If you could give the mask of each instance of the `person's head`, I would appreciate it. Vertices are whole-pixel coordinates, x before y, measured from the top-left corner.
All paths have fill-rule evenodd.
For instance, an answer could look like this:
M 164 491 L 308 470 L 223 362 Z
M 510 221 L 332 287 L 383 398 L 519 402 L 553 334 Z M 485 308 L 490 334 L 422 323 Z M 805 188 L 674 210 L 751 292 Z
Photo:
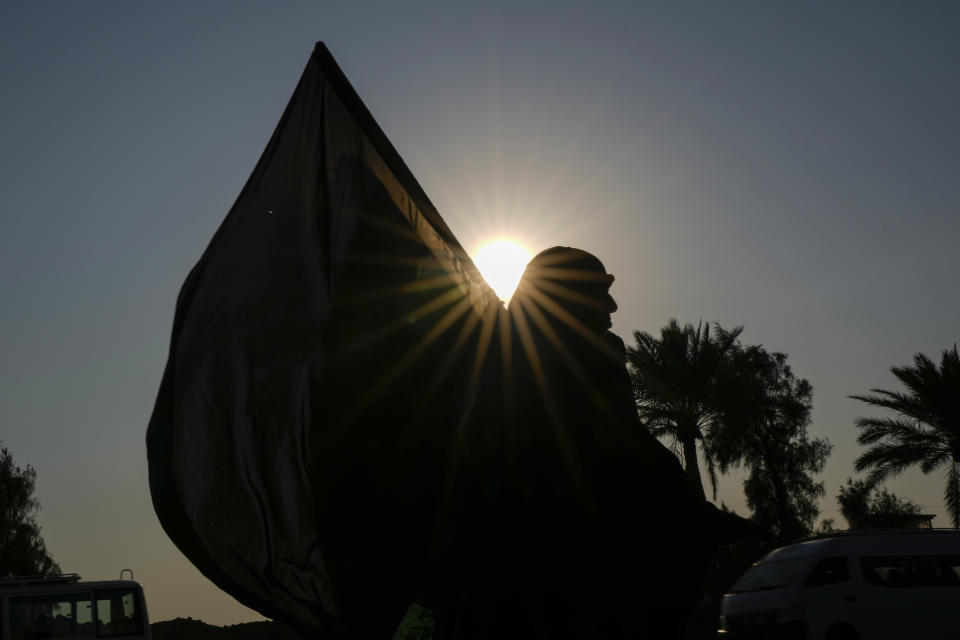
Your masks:
M 528 264 L 521 279 L 518 289 L 535 302 L 538 295 L 546 296 L 572 315 L 592 333 L 600 336 L 612 326 L 610 315 L 617 310 L 617 305 L 609 292 L 614 276 L 607 273 L 601 261 L 593 255 L 580 249 L 558 246 L 539 252 Z

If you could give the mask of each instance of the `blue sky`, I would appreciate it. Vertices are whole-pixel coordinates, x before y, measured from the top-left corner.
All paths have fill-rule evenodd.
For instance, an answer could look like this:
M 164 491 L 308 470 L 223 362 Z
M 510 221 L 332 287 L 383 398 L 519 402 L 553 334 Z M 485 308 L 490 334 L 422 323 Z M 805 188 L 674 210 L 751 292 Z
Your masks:
M 469 251 L 494 235 L 514 236 L 536 250 L 557 244 L 576 245 L 597 253 L 616 276 L 614 329 L 626 339 L 635 328 L 655 332 L 670 318 L 745 326 L 744 341 L 788 353 L 795 372 L 814 384 L 814 434 L 832 440 L 822 515 L 840 519 L 833 498 L 859 452 L 853 420 L 868 409 L 845 396 L 875 387 L 896 388 L 889 366 L 907 364 L 918 350 L 937 358 L 960 337 L 956 245 L 960 237 L 960 5 L 951 2 L 493 3 L 275 3 L 7 2 L 0 6 L 0 318 L 0 437 L 19 463 L 36 467 L 44 537 L 63 569 L 105 579 L 130 566 L 147 591 L 153 620 L 190 616 L 221 624 L 256 618 L 200 577 L 167 540 L 153 514 L 147 485 L 144 434 L 164 365 L 176 293 L 252 170 L 317 40 L 323 40 L 450 226 Z M 945 527 L 941 476 L 908 473 L 888 486 L 922 504 Z M 739 475 L 723 480 L 720 498 L 743 511 Z

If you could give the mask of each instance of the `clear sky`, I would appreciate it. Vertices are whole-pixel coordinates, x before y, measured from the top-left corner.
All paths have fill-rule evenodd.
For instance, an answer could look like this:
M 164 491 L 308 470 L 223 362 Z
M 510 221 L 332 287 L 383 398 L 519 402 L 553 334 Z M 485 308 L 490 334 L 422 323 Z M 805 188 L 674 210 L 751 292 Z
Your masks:
M 0 437 L 19 463 L 36 467 L 44 537 L 60 566 L 89 578 L 113 578 L 128 566 L 146 589 L 152 620 L 189 616 L 222 625 L 258 617 L 210 585 L 167 540 L 153 512 L 148 492 L 144 435 L 164 366 L 177 291 L 245 182 L 273 130 L 317 40 L 323 40 L 450 226 L 469 251 L 495 235 L 514 236 L 535 250 L 562 243 L 594 251 L 616 276 L 614 330 L 627 339 L 635 328 L 655 332 L 671 318 L 746 326 L 743 341 L 788 353 L 795 372 L 814 385 L 813 433 L 835 443 L 825 473 L 823 515 L 841 520 L 834 497 L 859 451 L 853 420 L 869 408 L 845 396 L 875 387 L 897 388 L 889 366 L 907 364 L 918 350 L 935 357 L 960 339 L 957 245 L 960 233 L 960 2 L 630 2 L 437 4 L 282 2 L 13 2 L 0 4 Z M 914 472 L 888 484 L 948 525 L 942 502 L 943 476 Z M 745 513 L 740 476 L 729 476 L 721 484 L 721 499 Z

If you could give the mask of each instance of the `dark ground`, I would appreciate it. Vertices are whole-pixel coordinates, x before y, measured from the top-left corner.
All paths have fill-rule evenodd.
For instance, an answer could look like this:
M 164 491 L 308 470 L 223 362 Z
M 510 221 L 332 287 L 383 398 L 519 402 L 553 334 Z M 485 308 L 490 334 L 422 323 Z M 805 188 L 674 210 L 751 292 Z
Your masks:
M 267 621 L 245 623 L 220 627 L 212 625 L 190 618 L 177 618 L 173 620 L 157 622 L 150 625 L 153 640 L 303 640 L 302 636 L 288 627 L 277 622 Z

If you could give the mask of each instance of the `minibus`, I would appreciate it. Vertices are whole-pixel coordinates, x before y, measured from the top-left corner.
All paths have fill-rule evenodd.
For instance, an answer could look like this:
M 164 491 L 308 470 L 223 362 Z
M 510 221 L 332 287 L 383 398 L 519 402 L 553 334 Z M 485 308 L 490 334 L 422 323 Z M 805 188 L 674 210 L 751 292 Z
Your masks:
M 796 640 L 872 640 L 916 638 L 927 640 L 960 638 L 960 534 L 957 530 L 916 529 L 912 530 L 874 530 L 843 532 L 806 540 L 775 549 L 758 561 L 736 581 L 722 598 L 719 637 L 727 640 L 781 638 Z
M 28 640 L 110 638 L 116 640 L 150 640 L 150 633 L 146 607 L 142 587 L 134 581 L 131 571 L 129 580 L 123 580 L 124 570 L 120 580 L 104 581 L 82 581 L 77 573 L 51 577 L 33 576 L 0 578 L 0 639 L 5 640 Z

